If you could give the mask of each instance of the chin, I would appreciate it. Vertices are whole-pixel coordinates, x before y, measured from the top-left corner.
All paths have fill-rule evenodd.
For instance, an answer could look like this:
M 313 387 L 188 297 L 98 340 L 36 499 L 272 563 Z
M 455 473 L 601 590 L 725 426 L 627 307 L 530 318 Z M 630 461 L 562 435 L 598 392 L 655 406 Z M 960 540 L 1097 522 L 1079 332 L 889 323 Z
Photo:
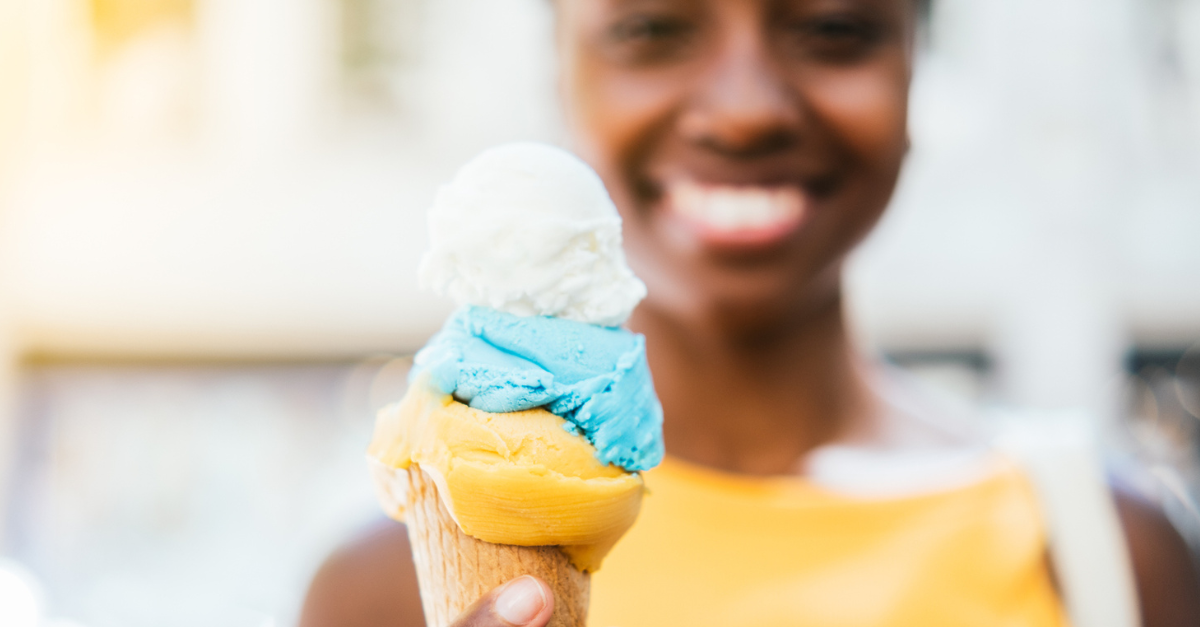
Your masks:
M 833 313 L 840 315 L 841 298 L 840 263 L 799 278 L 795 272 L 742 271 L 730 270 L 682 279 L 648 282 L 649 295 L 642 307 L 646 312 L 699 333 L 715 334 L 740 342 L 770 341 Z

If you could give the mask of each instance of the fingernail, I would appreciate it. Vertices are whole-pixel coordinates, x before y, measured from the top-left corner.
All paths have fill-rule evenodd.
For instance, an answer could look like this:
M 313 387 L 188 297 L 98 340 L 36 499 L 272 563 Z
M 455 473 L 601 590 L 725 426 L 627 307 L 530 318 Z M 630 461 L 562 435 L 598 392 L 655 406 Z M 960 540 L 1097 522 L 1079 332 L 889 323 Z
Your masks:
M 532 621 L 541 611 L 547 602 L 541 585 L 530 576 L 523 576 L 508 583 L 501 592 L 495 603 L 495 610 L 500 617 L 507 622 L 514 625 L 525 625 Z

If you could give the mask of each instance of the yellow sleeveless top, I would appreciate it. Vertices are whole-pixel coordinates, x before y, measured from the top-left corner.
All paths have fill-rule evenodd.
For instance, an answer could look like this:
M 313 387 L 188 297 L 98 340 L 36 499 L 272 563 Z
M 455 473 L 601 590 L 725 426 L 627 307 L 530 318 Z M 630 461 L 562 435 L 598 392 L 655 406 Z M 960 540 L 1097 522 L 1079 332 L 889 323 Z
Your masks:
M 640 517 L 593 577 L 590 627 L 774 627 L 884 627 L 888 626 L 1025 627 L 1059 626 L 1068 624 L 1048 568 L 1043 526 L 1032 489 L 1019 469 L 998 460 L 995 471 L 967 486 L 909 497 L 874 499 L 838 495 L 797 477 L 753 478 L 706 469 L 668 458 L 660 467 L 645 474 L 648 491 Z

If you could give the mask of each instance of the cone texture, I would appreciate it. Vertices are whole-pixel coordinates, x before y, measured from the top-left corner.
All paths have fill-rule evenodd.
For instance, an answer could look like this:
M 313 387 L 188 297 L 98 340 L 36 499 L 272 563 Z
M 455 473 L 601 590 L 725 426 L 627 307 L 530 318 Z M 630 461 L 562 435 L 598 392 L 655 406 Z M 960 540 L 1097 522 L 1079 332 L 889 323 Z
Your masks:
M 590 576 L 577 570 L 557 547 L 525 547 L 487 543 L 466 535 L 450 515 L 438 494 L 435 483 L 414 464 L 407 470 L 398 470 L 395 480 L 404 480 L 403 473 L 407 473 L 408 488 L 405 497 L 405 518 L 419 579 L 423 607 L 428 627 L 446 627 L 466 608 L 495 587 L 516 577 L 527 574 L 537 576 L 549 584 L 555 595 L 555 608 L 549 627 L 585 627 L 590 587 Z

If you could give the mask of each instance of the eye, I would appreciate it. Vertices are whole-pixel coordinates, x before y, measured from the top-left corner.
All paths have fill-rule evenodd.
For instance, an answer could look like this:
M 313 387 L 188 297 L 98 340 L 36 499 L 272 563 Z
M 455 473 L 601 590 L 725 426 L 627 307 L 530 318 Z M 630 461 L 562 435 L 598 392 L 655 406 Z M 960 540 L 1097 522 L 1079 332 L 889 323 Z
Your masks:
M 797 46 L 801 54 L 832 62 L 849 62 L 857 60 L 870 52 L 881 39 L 881 29 L 877 23 L 851 16 L 824 16 L 804 20 L 794 23 L 791 29 Z
M 692 22 L 682 18 L 668 15 L 650 14 L 636 14 L 618 20 L 606 29 L 605 46 L 612 57 L 625 63 L 638 64 L 665 61 L 676 57 L 686 49 L 696 30 Z
M 816 21 L 807 28 L 812 36 L 842 41 L 850 39 L 859 39 L 865 37 L 867 29 L 861 24 L 852 20 L 835 18 Z
M 684 35 L 690 29 L 685 21 L 675 18 L 665 16 L 643 15 L 636 15 L 624 19 L 614 24 L 609 30 L 610 39 L 617 42 L 643 42 L 656 41 Z

